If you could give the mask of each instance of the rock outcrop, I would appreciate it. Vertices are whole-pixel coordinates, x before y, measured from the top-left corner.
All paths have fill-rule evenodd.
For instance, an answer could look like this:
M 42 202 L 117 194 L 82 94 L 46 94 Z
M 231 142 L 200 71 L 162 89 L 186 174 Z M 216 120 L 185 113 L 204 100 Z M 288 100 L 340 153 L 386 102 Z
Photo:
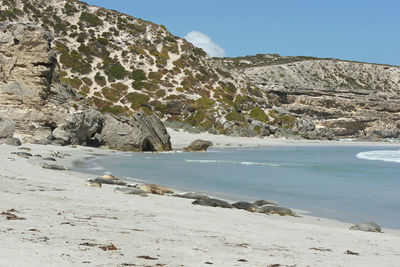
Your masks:
M 198 139 L 194 141 L 193 141 L 190 145 L 184 148 L 184 150 L 190 152 L 190 151 L 197 152 L 205 152 L 209 147 L 213 145 L 214 144 L 210 141 L 203 140 L 199 139 Z
M 21 145 L 21 141 L 17 138 L 15 138 L 13 137 L 15 129 L 15 122 L 10 120 L 5 120 L 1 118 L 0 119 L 0 144 L 5 144 L 10 145 L 17 146 Z
M 32 24 L 0 22 L 0 29 L 1 33 L 0 38 L 0 118 L 6 118 L 15 121 L 15 132 L 23 136 L 23 142 L 66 145 L 74 144 L 97 146 L 103 145 L 117 149 L 141 151 L 145 150 L 158 151 L 171 149 L 170 138 L 164 126 L 158 118 L 154 116 L 147 117 L 142 111 L 131 118 L 102 115 L 98 110 L 76 94 L 72 88 L 61 84 L 59 78 L 59 70 L 55 51 L 51 48 L 52 34 L 40 27 Z M 126 135 L 117 134 L 118 138 L 113 137 L 122 130 Z M 4 139 L 11 140 L 9 134 Z
M 105 145 L 111 148 L 121 150 L 153 151 L 157 151 L 170 150 L 171 148 L 170 138 L 163 124 L 155 115 L 147 116 L 141 111 L 139 111 L 130 118 L 119 116 L 109 114 L 105 116 L 105 125 L 102 131 L 102 137 Z
M 306 57 L 282 57 L 278 55 L 258 55 L 234 59 L 215 59 L 235 72 L 239 72 L 247 76 L 252 83 L 268 94 L 271 107 L 265 111 L 269 117 L 267 123 L 281 124 L 286 123 L 285 127 L 294 135 L 308 139 L 333 139 L 350 137 L 373 141 L 377 138 L 400 138 L 400 103 L 400 67 L 330 59 L 325 59 Z M 282 135 L 283 131 L 279 131 L 278 135 Z

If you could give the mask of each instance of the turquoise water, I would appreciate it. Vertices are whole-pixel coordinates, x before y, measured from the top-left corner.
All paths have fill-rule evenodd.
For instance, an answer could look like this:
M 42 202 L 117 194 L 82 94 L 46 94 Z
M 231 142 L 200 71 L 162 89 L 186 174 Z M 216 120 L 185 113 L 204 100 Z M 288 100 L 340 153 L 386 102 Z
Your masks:
M 254 149 L 213 149 L 206 153 L 121 153 L 110 157 L 97 159 L 95 163 L 105 169 L 92 171 L 99 173 L 107 171 L 117 176 L 135 178 L 163 185 L 182 189 L 211 192 L 215 195 L 233 200 L 245 200 L 264 199 L 276 201 L 282 206 L 310 211 L 311 215 L 335 219 L 353 223 L 369 220 L 390 228 L 400 228 L 400 153 L 398 149 L 392 149 L 376 147 L 271 147 Z

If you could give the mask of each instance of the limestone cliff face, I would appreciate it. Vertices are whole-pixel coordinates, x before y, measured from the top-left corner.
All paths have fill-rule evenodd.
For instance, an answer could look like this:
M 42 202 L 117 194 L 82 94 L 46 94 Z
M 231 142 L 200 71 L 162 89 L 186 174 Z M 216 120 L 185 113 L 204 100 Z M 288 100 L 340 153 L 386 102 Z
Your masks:
M 21 103 L 35 105 L 42 105 L 48 97 L 54 76 L 57 76 L 55 56 L 54 51 L 50 49 L 50 42 L 53 40 L 50 34 L 37 26 L 24 24 L 11 24 L 4 23 L 0 25 L 1 34 L 0 39 L 1 50 L 0 51 L 0 81 L 3 87 L 3 92 L 9 93 L 9 98 L 13 98 Z
M 116 115 L 130 115 L 140 110 L 148 114 L 154 114 L 166 121 L 179 121 L 207 130 L 212 128 L 216 132 L 224 133 L 239 124 L 247 127 L 248 106 L 258 106 L 265 107 L 268 101 L 265 94 L 238 76 L 234 77 L 229 73 L 210 64 L 210 59 L 204 51 L 183 39 L 171 34 L 164 26 L 110 10 L 73 0 L 5 0 L 0 2 L 0 21 L 27 21 L 42 26 L 51 31 L 54 37 L 53 46 L 58 52 L 57 56 L 60 68 L 60 78 L 63 83 L 68 84 L 91 103 L 96 106 L 103 112 L 110 112 Z M 234 105 L 241 106 L 241 114 L 231 114 Z M 171 104 L 180 103 L 170 110 Z
M 106 145 L 113 148 L 127 150 L 120 144 L 113 141 L 104 142 L 103 137 L 107 137 L 114 131 L 118 131 L 106 123 L 106 117 L 76 94 L 71 87 L 62 85 L 59 80 L 59 69 L 55 51 L 51 48 L 52 34 L 40 27 L 31 24 L 2 22 L 0 28 L 0 118 L 16 121 L 16 133 L 24 136 L 24 142 L 42 143 L 46 144 L 50 143 L 63 145 L 72 144 L 92 145 L 97 146 Z M 171 149 L 169 136 L 161 122 L 156 118 L 148 118 L 143 113 L 135 124 L 122 123 L 128 133 L 136 135 L 135 144 L 127 149 L 141 151 L 144 147 L 159 151 Z M 148 125 L 148 120 L 158 120 L 159 124 Z M 159 132 L 164 132 L 158 139 L 152 137 Z M 107 128 L 107 133 L 102 132 Z
M 259 56 L 236 59 L 221 59 L 216 62 L 229 68 L 234 72 L 240 72 L 261 89 L 268 94 L 275 106 L 273 110 L 296 118 L 292 130 L 303 137 L 313 139 L 327 138 L 354 137 L 363 139 L 386 138 L 398 138 L 400 134 L 400 67 L 338 60 L 303 57 L 281 57 L 277 55 L 257 55 Z

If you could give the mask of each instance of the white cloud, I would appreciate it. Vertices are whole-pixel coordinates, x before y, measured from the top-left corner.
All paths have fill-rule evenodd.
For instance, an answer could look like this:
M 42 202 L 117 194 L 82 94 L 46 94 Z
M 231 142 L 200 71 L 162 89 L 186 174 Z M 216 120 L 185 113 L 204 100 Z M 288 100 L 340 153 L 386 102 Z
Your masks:
M 225 55 L 225 50 L 221 47 L 212 41 L 208 36 L 203 33 L 196 31 L 190 31 L 184 38 L 196 46 L 202 48 L 209 56 L 214 57 L 224 57 Z

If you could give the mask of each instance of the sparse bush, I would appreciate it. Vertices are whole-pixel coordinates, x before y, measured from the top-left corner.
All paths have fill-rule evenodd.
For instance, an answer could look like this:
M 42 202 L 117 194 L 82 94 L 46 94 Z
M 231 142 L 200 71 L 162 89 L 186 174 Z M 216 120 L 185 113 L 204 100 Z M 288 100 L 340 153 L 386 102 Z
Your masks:
M 135 110 L 139 110 L 142 106 L 148 105 L 149 100 L 150 100 L 149 96 L 143 94 L 132 92 L 134 93 L 129 93 L 125 96 L 124 101 L 131 103 L 131 108 Z
M 93 85 L 93 81 L 88 77 L 83 77 L 82 79 L 84 83 L 88 86 L 92 86 Z
M 103 96 L 108 100 L 115 103 L 116 102 L 124 95 L 119 91 L 115 89 L 106 87 L 107 88 L 103 88 L 102 91 Z
M 137 70 L 133 70 L 131 74 L 131 78 L 136 81 L 142 81 L 147 80 L 147 79 L 146 75 L 144 71 L 140 69 L 135 69 Z
M 64 6 L 65 12 L 67 15 L 72 16 L 76 13 L 78 12 L 78 10 L 74 5 L 67 2 Z
M 77 41 L 77 42 L 82 43 L 86 42 L 86 41 L 88 38 L 88 36 L 86 32 L 81 32 L 78 34 Z
M 258 107 L 255 107 L 250 110 L 250 117 L 251 117 L 256 120 L 263 122 L 268 122 L 268 117 L 262 109 Z
M 113 65 L 107 70 L 106 71 L 107 76 L 110 78 L 117 79 L 115 80 L 123 79 L 128 73 L 125 69 L 120 63 L 117 63 Z
M 82 12 L 81 16 L 80 17 L 80 21 L 85 22 L 85 23 L 88 27 L 92 27 L 101 26 L 103 25 L 103 23 L 101 19 L 95 15 L 87 12 Z
M 97 72 L 95 76 L 95 81 L 98 85 L 103 86 L 105 86 L 107 84 L 106 80 L 104 76 L 101 76 L 99 72 Z
M 206 109 L 204 110 L 210 109 L 215 105 L 215 101 L 205 96 L 203 96 L 195 101 L 195 105 L 197 109 Z
M 240 113 L 236 111 L 233 111 L 229 113 L 224 117 L 229 121 L 238 122 L 245 122 L 246 120 L 243 114 Z
M 207 53 L 201 48 L 196 47 L 196 48 L 193 49 L 193 53 L 197 56 L 199 56 L 203 57 L 207 56 Z
M 291 129 L 294 126 L 296 119 L 294 116 L 290 115 L 280 115 L 277 119 L 276 123 L 279 125 L 282 125 L 283 127 Z
M 157 93 L 155 94 L 157 98 L 161 98 L 165 96 L 166 94 L 165 90 L 161 89 L 155 92 Z
M 69 53 L 67 52 L 61 53 L 60 60 L 64 67 L 70 68 L 72 72 L 78 73 L 81 74 L 87 74 L 91 72 L 91 64 L 85 61 L 80 53 L 74 50 Z
M 129 87 L 122 83 L 113 83 L 115 84 L 111 84 L 111 87 L 119 91 L 120 92 L 124 93 L 127 92 L 128 88 L 129 90 Z
M 160 80 L 163 76 L 163 74 L 159 72 L 150 72 L 148 75 L 149 79 Z

